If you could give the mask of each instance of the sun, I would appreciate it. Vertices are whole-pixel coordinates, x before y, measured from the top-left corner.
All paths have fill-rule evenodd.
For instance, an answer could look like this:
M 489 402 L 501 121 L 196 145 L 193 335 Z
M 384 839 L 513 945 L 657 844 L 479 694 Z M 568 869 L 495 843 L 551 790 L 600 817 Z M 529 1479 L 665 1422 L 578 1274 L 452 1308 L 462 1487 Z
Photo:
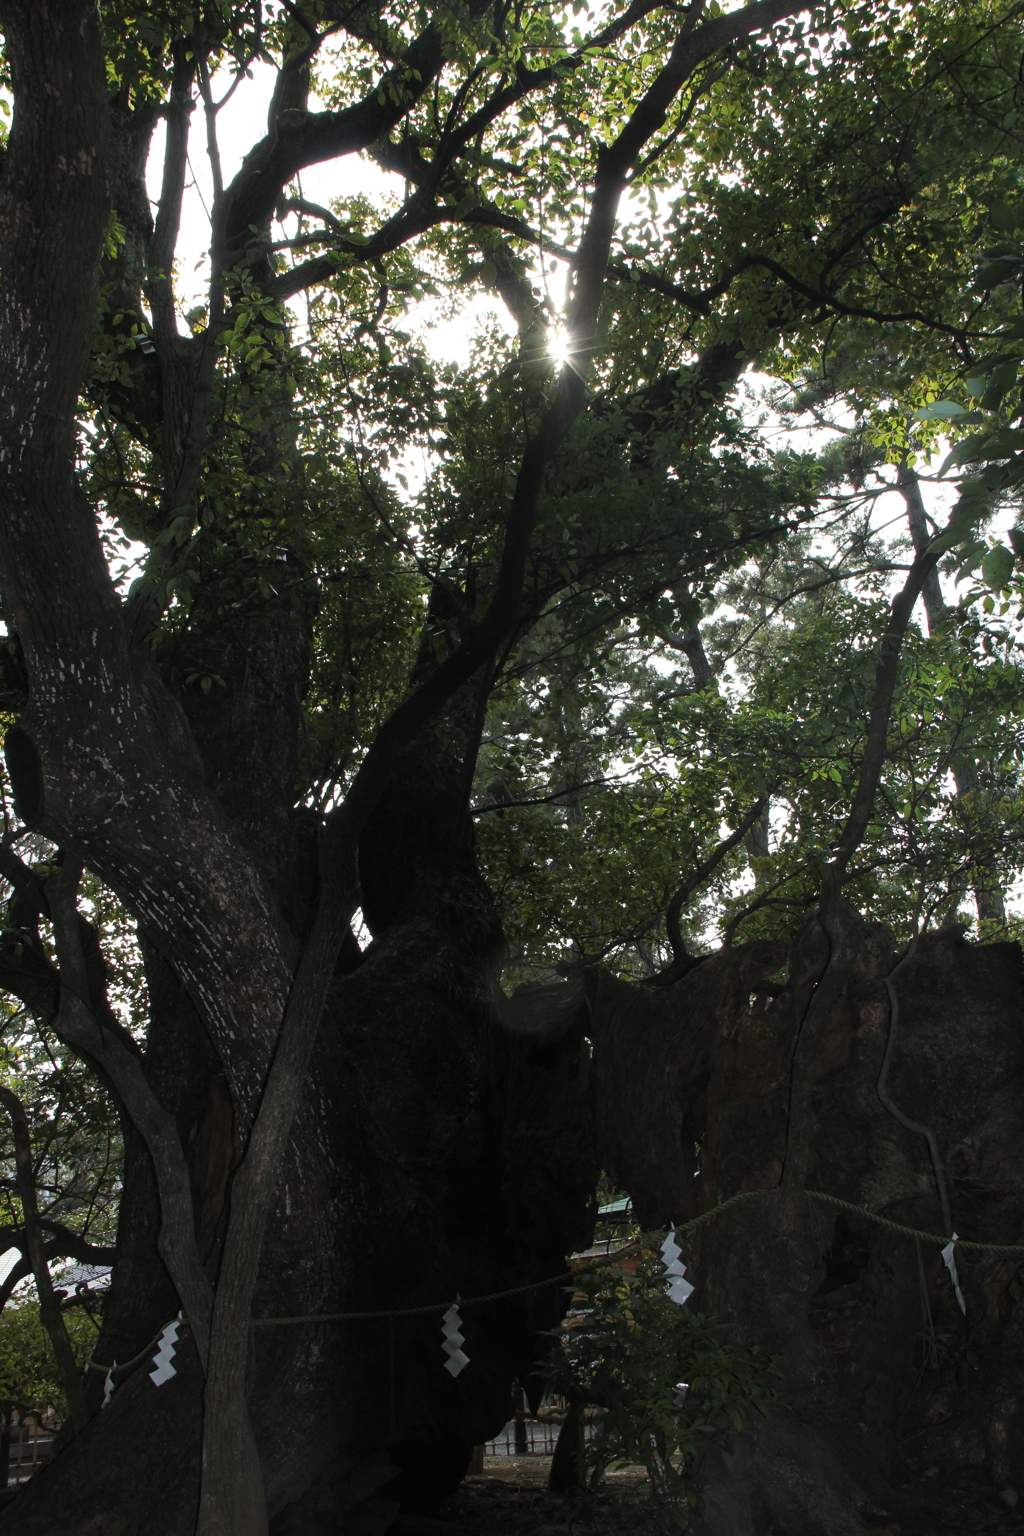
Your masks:
M 571 352 L 571 344 L 570 339 L 564 331 L 553 331 L 549 339 L 548 348 L 548 355 L 558 370 L 570 360 Z

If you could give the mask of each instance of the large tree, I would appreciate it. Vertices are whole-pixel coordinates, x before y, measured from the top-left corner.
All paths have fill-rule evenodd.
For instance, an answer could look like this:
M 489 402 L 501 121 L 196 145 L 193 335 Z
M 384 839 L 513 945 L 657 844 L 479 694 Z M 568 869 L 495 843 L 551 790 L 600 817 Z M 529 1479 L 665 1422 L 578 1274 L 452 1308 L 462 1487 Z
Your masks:
M 425 1307 L 547 1280 L 589 1235 L 602 1165 L 632 1190 L 647 1220 L 680 1219 L 737 1187 L 780 1188 L 755 1218 L 779 1280 L 767 1317 L 735 1278 L 739 1238 L 707 1239 L 707 1296 L 785 1355 L 800 1391 L 815 1379 L 814 1337 L 791 1322 L 822 1258 L 802 1197 L 822 1142 L 818 1083 L 850 985 L 886 970 L 888 949 L 854 922 L 840 892 L 870 831 L 910 611 L 944 547 L 968 535 L 985 508 L 976 494 L 943 539 L 925 542 L 891 606 L 885 593 L 837 728 L 849 759 L 842 794 L 817 810 L 820 919 L 799 948 L 771 1049 L 729 1066 L 730 1024 L 786 962 L 781 938 L 694 965 L 679 915 L 780 789 L 823 755 L 813 728 L 775 748 L 713 693 L 696 620 L 718 577 L 804 524 L 850 466 L 766 452 L 732 401 L 741 373 L 758 358 L 794 376 L 817 348 L 877 346 L 885 392 L 910 411 L 913 379 L 975 355 L 970 248 L 984 207 L 1012 176 L 1019 51 L 1010 14 L 852 5 L 800 17 L 792 0 L 762 0 L 736 10 L 638 2 L 576 17 L 553 5 L 145 6 L 6 0 L 0 8 L 14 112 L 0 176 L 0 593 L 5 621 L 6 754 L 18 825 L 2 845 L 19 924 L 3 955 L 3 984 L 97 1074 L 128 1125 L 113 1285 L 95 1359 L 137 1363 L 165 1322 L 183 1312 L 176 1376 L 155 1388 L 146 1369 L 125 1370 L 107 1406 L 94 1371 L 70 1443 L 4 1519 L 11 1529 L 257 1533 L 384 1530 L 458 1481 L 469 1451 L 504 1421 L 512 1379 L 529 1380 L 560 1302 L 544 1288 L 473 1309 L 469 1371 L 444 1375 L 437 1315 L 318 1323 L 324 1314 Z M 691 829 L 667 881 L 672 968 L 625 1000 L 599 971 L 507 1006 L 499 989 L 503 916 L 475 856 L 472 814 L 514 799 L 579 798 L 635 738 L 606 701 L 614 645 L 661 638 L 689 660 L 730 773 L 696 772 Z M 149 997 L 144 1053 L 109 1004 L 102 944 L 77 899 L 84 872 L 114 893 L 137 923 Z M 441 368 L 406 325 L 419 297 L 497 292 L 516 331 L 483 335 L 466 369 Z M 212 185 L 209 290 L 183 323 L 174 271 L 194 112 L 204 116 Z M 277 70 L 267 127 L 228 182 L 216 148 L 220 102 L 257 65 Z M 772 1103 L 763 1136 L 741 1133 L 718 1103 L 731 1072 Z M 854 1412 L 836 1384 L 807 1407 L 842 1460 Z M 345 196 L 344 158 L 363 154 L 394 179 L 392 196 Z M 302 171 L 337 160 L 339 193 L 326 208 L 303 196 Z M 749 1477 L 770 1521 L 785 1503 L 752 1453 Z M 155 219 L 144 179 L 159 124 L 165 147 Z M 116 576 L 128 540 L 146 548 L 141 573 L 127 592 Z M 655 1044 L 646 1056 L 620 1034 L 637 1007 Z M 872 1422 L 859 1455 L 878 1483 L 880 1426 Z M 805 1500 L 792 1530 L 837 1530 Z M 568 274 L 562 309 L 544 291 L 550 262 Z M 429 465 L 421 492 L 402 489 L 412 453 Z M 686 710 L 668 722 L 677 760 L 688 751 Z M 42 861 L 18 856 L 23 828 L 47 840 Z M 603 698 L 607 731 L 587 744 L 586 719 Z M 601 958 L 582 932 L 567 967 Z M 720 1152 L 695 1182 L 694 1141 Z M 514 737 L 527 749 L 526 773 L 507 761 Z

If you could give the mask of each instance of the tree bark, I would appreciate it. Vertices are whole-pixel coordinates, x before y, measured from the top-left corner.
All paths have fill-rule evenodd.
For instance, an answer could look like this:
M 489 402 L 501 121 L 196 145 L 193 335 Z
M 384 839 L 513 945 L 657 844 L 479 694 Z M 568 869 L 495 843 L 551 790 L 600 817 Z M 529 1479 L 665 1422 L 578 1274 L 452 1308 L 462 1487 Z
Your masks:
M 688 1237 L 687 1270 L 698 1289 L 688 1305 L 729 1323 L 733 1337 L 774 1353 L 782 1378 L 767 1420 L 723 1441 L 706 1467 L 711 1481 L 700 1535 L 848 1536 L 869 1525 L 925 1521 L 934 1486 L 921 1474 L 938 1463 L 951 1482 L 984 1474 L 995 1488 L 1017 1485 L 1024 1471 L 1024 1407 L 1019 1388 L 1024 1318 L 1007 1290 L 1021 1255 L 956 1253 L 968 1311 L 964 1319 L 939 1254 L 946 1228 L 921 1122 L 932 1127 L 948 1177 L 953 1224 L 960 1236 L 1001 1244 L 1020 1244 L 1024 1091 L 1020 948 L 1011 944 L 974 946 L 950 932 L 925 936 L 893 980 L 901 1016 L 889 1077 L 889 1094 L 913 1125 L 893 1116 L 876 1092 L 889 1036 L 888 980 L 898 961 L 893 935 L 840 904 L 829 942 L 816 916 L 787 959 L 766 943 L 714 955 L 671 988 L 659 993 L 594 973 L 587 1030 L 594 1042 L 595 1130 L 602 1164 L 631 1195 L 641 1225 L 682 1224 L 742 1191 L 756 1192 Z M 806 1187 L 865 1209 L 845 1212 L 805 1193 L 800 1220 L 792 1220 L 780 1189 L 792 1103 L 791 1063 L 798 1026 L 835 950 L 837 933 L 850 967 L 823 1020 L 810 1099 Z M 920 1336 L 931 1328 L 961 1360 L 972 1328 L 978 1363 L 965 1393 L 951 1370 L 928 1369 Z M 872 1213 L 936 1235 L 921 1246 L 926 1304 L 922 1299 L 915 1242 L 873 1222 Z M 756 984 L 784 966 L 789 974 L 781 995 L 764 1003 Z

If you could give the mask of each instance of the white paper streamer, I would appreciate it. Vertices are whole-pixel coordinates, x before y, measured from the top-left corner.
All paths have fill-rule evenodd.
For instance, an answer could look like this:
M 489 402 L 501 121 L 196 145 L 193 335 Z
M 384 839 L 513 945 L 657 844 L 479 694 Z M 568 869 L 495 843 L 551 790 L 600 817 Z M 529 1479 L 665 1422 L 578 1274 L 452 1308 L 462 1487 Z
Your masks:
M 154 1368 L 150 1373 L 151 1380 L 159 1387 L 177 1373 L 173 1363 L 178 1331 L 182 1320 L 178 1318 L 167 1324 L 162 1333 L 154 1360 Z
M 465 1341 L 461 1329 L 461 1321 L 456 1301 L 445 1314 L 442 1321 L 443 1349 L 450 1357 L 445 1363 L 445 1367 L 454 1379 L 470 1362 L 461 1347 Z
M 674 1225 L 670 1229 L 661 1247 L 661 1256 L 669 1282 L 666 1293 L 672 1301 L 683 1306 L 694 1291 L 694 1286 L 685 1278 L 686 1270 L 681 1261 L 681 1250 L 676 1239 Z
M 114 1379 L 114 1374 L 117 1364 L 116 1360 L 112 1362 L 105 1378 L 103 1399 L 101 1407 L 105 1408 L 109 1402 L 113 1393 L 115 1384 Z
M 958 1239 L 958 1234 L 954 1232 L 949 1243 L 941 1250 L 941 1257 L 950 1275 L 956 1298 L 962 1312 L 966 1317 L 966 1308 L 958 1278 L 954 1254 L 954 1246 Z

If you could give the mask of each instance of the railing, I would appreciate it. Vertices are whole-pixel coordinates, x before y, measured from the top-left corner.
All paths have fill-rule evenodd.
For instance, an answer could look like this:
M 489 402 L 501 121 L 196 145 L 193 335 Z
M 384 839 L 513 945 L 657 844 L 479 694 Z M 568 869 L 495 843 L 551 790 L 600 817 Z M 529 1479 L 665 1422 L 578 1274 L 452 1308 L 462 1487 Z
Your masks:
M 548 1418 L 536 1419 L 522 1414 L 510 1421 L 498 1436 L 484 1445 L 484 1455 L 508 1459 L 524 1456 L 550 1456 L 554 1451 L 561 1424 Z M 53 1444 L 54 1429 L 30 1419 L 26 1422 L 13 1425 L 10 1431 L 7 1487 L 12 1487 L 28 1480 L 48 1458 Z M 595 1427 L 587 1422 L 584 1435 L 589 1439 Z
M 540 1405 L 541 1418 L 535 1418 L 520 1410 L 496 1438 L 486 1443 L 483 1448 L 484 1455 L 502 1458 L 525 1456 L 548 1456 L 553 1454 L 566 1406 L 563 1400 L 548 1398 Z M 585 1438 L 590 1439 L 596 1428 L 588 1419 L 584 1426 Z
M 511 1457 L 533 1455 L 549 1455 L 553 1453 L 560 1426 L 556 1423 L 526 1419 L 510 1421 L 498 1437 L 484 1445 L 485 1455 L 499 1457 Z
M 54 1432 L 52 1428 L 30 1418 L 25 1422 L 17 1423 L 2 1432 L 4 1440 L 9 1436 L 7 1475 L 7 1487 L 15 1486 L 28 1480 L 48 1458 L 53 1444 Z

